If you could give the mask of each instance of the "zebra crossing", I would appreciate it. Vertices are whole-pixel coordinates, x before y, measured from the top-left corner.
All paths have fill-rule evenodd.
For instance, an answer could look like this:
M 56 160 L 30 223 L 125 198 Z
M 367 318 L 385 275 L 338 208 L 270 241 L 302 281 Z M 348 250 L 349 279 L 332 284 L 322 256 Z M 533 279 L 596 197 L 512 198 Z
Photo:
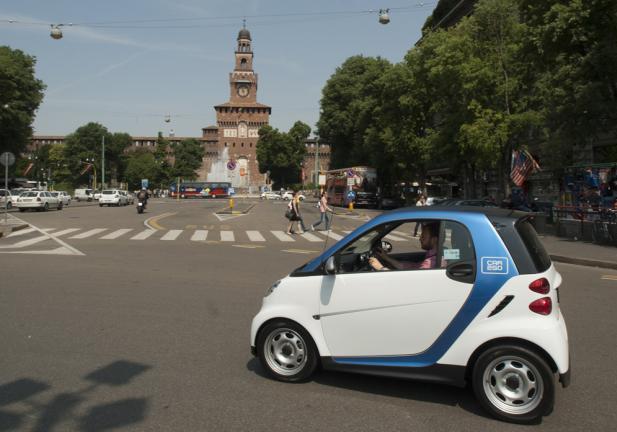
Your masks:
M 101 228 L 64 228 L 60 229 L 48 228 L 41 230 L 51 236 L 75 241 L 90 240 L 112 241 L 125 240 L 138 242 L 148 240 L 170 242 L 174 241 L 234 243 L 262 243 L 269 242 L 294 243 L 306 242 L 311 243 L 322 243 L 327 240 L 332 241 L 339 241 L 352 230 L 305 232 L 301 234 L 288 234 L 282 230 L 235 230 L 177 229 L 162 230 L 125 228 L 113 229 L 99 227 Z M 28 228 L 10 234 L 3 243 L 5 248 L 29 246 L 43 241 L 50 237 L 42 236 L 36 229 Z M 399 233 L 385 237 L 392 241 L 407 241 L 412 237 L 404 238 Z

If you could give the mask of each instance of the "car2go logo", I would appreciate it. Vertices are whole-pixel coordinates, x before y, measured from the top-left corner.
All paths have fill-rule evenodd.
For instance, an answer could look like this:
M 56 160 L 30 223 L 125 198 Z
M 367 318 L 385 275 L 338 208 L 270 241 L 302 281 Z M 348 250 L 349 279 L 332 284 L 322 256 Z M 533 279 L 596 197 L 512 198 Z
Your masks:
M 481 257 L 481 272 L 484 274 L 508 274 L 508 259 L 504 257 Z

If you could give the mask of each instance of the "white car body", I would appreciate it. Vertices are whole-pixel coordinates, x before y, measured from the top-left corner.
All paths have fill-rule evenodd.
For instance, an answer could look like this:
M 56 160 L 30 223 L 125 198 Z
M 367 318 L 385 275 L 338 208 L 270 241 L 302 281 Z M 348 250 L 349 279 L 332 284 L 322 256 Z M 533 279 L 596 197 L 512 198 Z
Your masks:
M 51 194 L 61 200 L 64 206 L 68 206 L 69 205 L 71 201 L 71 197 L 67 192 L 63 191 L 52 191 Z
M 99 206 L 103 206 L 105 205 L 109 206 L 113 205 L 115 206 L 128 205 L 128 199 L 126 195 L 122 193 L 122 191 L 115 189 L 110 189 L 108 190 L 102 190 L 99 200 Z
M 260 196 L 261 199 L 272 200 L 279 200 L 281 199 L 281 195 L 279 193 L 273 192 L 262 192 Z
M 44 191 L 31 191 L 27 192 L 23 192 L 19 197 L 16 206 L 22 212 L 28 209 L 33 209 L 46 211 L 52 207 L 60 211 L 63 207 L 63 202 L 58 198 L 52 196 L 50 192 Z
M 78 188 L 80 189 L 75 189 L 74 193 L 74 197 L 77 202 L 82 201 L 88 201 L 88 202 L 93 200 L 93 191 L 94 190 L 90 189 Z
M 351 233 L 329 249 L 272 286 L 262 301 L 262 307 L 252 321 L 250 336 L 251 349 L 271 375 L 283 381 L 293 381 L 295 372 L 301 377 L 306 364 L 292 359 L 317 356 L 323 368 L 395 377 L 420 379 L 461 386 L 471 381 L 479 401 L 497 417 L 508 421 L 529 422 L 551 412 L 555 391 L 540 392 L 544 387 L 553 389 L 553 374 L 558 373 L 563 386 L 570 384 L 570 364 L 567 328 L 560 309 L 558 291 L 563 279 L 542 247 L 526 215 L 502 210 L 467 207 L 455 209 L 412 207 L 382 214 Z M 424 220 L 439 224 L 439 237 L 433 250 L 442 251 L 430 267 L 403 267 L 389 271 L 369 271 L 368 263 L 378 241 L 396 229 L 413 225 Z M 508 375 L 487 381 L 487 373 L 499 375 L 503 369 L 490 365 L 490 358 L 505 362 Z M 404 259 L 413 243 L 398 244 L 402 252 L 392 258 Z M 299 340 L 300 350 L 277 351 L 279 347 L 292 346 Z M 504 390 L 510 398 L 500 399 Z M 317 351 L 309 349 L 312 341 Z
M 287 191 L 282 194 L 282 199 L 287 200 L 291 200 L 293 197 L 293 192 L 291 191 Z M 306 199 L 305 195 L 304 195 L 301 193 L 297 193 L 299 200 L 303 201 L 304 200 Z
M 14 194 L 9 190 L 4 189 L 0 189 L 0 208 L 2 209 L 6 207 L 9 209 L 16 205 L 19 196 L 15 194 Z

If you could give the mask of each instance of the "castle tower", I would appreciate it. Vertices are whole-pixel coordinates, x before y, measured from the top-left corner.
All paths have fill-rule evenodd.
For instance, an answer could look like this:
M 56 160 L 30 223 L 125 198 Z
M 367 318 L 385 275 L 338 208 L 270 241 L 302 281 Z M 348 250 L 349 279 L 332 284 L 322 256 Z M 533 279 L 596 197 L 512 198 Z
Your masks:
M 262 126 L 269 124 L 269 117 L 271 113 L 271 107 L 257 102 L 258 76 L 253 69 L 253 62 L 254 56 L 250 32 L 244 26 L 238 34 L 234 69 L 229 75 L 230 97 L 228 102 L 215 106 L 217 125 L 217 161 L 213 161 L 208 170 L 207 181 L 231 181 L 234 187 L 244 190 L 250 186 L 258 186 L 264 183 L 264 176 L 259 173 L 256 155 L 256 146 L 258 139 L 258 129 Z M 208 133 L 212 137 L 213 128 L 204 128 L 204 138 Z

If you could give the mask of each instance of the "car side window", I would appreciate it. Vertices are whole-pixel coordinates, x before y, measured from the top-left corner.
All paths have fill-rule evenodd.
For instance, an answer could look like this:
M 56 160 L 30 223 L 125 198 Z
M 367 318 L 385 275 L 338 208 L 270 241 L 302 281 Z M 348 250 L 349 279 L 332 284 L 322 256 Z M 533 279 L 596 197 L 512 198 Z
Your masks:
M 441 237 L 439 252 L 441 258 L 442 266 L 460 262 L 471 262 L 475 261 L 475 252 L 472 239 L 468 229 L 463 224 L 452 221 L 443 221 L 441 229 Z

